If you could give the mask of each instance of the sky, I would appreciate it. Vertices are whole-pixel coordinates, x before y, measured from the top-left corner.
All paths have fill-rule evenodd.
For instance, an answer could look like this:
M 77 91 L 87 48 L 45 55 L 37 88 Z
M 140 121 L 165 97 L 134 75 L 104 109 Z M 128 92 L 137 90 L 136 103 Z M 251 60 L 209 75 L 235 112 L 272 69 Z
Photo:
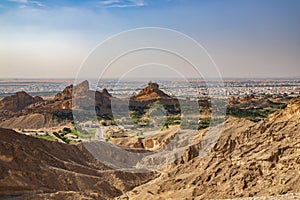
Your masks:
M 205 48 L 217 65 L 222 77 L 245 78 L 300 77 L 300 0 L 294 0 L 0 0 L 0 78 L 75 78 L 83 62 L 93 50 L 99 44 L 111 36 L 127 30 L 145 27 L 160 27 L 175 30 L 187 35 L 195 40 Z M 149 76 L 155 76 L 157 72 L 148 72 Z M 114 76 L 112 72 L 109 76 Z

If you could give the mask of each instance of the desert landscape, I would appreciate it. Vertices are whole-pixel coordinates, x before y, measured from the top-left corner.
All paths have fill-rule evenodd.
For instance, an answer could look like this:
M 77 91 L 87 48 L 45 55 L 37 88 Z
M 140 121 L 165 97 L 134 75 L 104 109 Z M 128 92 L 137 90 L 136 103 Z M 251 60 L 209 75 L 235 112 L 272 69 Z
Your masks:
M 130 130 L 118 125 L 111 115 L 110 102 L 113 97 L 105 88 L 102 92 L 89 90 L 89 82 L 85 81 L 75 86 L 69 86 L 49 100 L 45 100 L 40 97 L 33 97 L 24 92 L 18 92 L 0 101 L 1 115 L 1 150 L 0 161 L 1 165 L 0 194 L 1 199 L 141 199 L 225 199 L 247 197 L 251 199 L 298 199 L 300 190 L 300 131 L 299 127 L 300 113 L 300 98 L 283 96 L 257 97 L 253 95 L 242 98 L 230 98 L 226 101 L 228 114 L 224 120 L 205 127 L 199 119 L 197 129 L 190 129 L 177 123 L 180 111 L 176 105 L 178 101 L 160 90 L 158 84 L 150 83 L 138 94 L 130 99 L 129 114 L 137 126 L 146 127 L 141 121 L 150 120 L 149 113 L 153 104 L 165 106 L 168 116 L 162 129 L 154 131 L 152 127 L 136 135 L 136 126 Z M 81 110 L 81 100 L 94 97 L 96 103 L 94 108 L 98 117 L 96 121 L 88 120 L 89 127 L 85 130 L 83 125 L 79 127 L 74 124 L 72 109 Z M 116 146 L 129 153 L 121 154 L 113 158 L 129 164 L 125 166 L 152 166 L 151 170 L 137 171 L 123 170 L 107 163 L 97 153 L 110 155 L 105 148 L 106 144 Z M 156 159 L 165 156 L 160 152 L 177 152 L 181 147 L 183 152 L 176 154 L 176 158 L 167 162 L 160 160 L 152 162 L 147 156 L 157 153 Z M 198 105 L 201 111 L 198 117 L 209 116 L 209 100 L 200 99 Z M 147 155 L 142 160 L 129 161 L 121 156 L 126 156 L 131 152 Z M 100 139 L 90 133 L 92 125 L 105 131 Z M 220 136 L 216 138 L 209 136 L 213 131 L 220 131 Z M 238 109 L 243 109 L 244 115 L 236 115 Z M 258 110 L 253 116 L 253 110 L 259 106 Z M 265 115 L 258 114 L 273 109 Z M 72 97 L 78 100 L 75 106 Z M 208 152 L 203 154 L 208 146 Z
M 122 0 L 0 0 L 0 200 L 300 200 L 300 22 L 300 0 Z

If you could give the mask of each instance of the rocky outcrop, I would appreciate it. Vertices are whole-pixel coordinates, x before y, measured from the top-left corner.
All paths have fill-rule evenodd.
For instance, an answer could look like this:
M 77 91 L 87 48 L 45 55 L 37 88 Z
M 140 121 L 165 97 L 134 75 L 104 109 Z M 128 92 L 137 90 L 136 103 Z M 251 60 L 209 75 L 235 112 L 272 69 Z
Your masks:
M 105 87 L 102 91 L 102 92 L 90 90 L 88 81 L 85 81 L 75 86 L 74 87 L 72 103 L 73 103 L 73 109 L 75 109 L 80 112 L 82 111 L 85 112 L 89 112 L 94 113 L 95 111 L 98 116 L 108 115 L 112 115 L 111 106 L 111 99 L 112 97 L 109 93 Z
M 112 138 L 111 142 L 116 145 L 126 148 L 127 147 L 146 150 L 149 151 L 155 151 L 160 149 L 163 148 L 169 144 L 180 131 L 180 127 L 174 126 L 175 127 L 171 127 L 168 129 L 161 131 L 156 134 L 152 136 L 136 138 L 129 137 L 125 138 Z
M 52 115 L 48 114 L 27 114 L 29 115 L 20 116 L 11 118 L 6 120 L 1 123 L 0 124 L 2 128 L 11 128 L 13 127 L 15 129 L 34 129 L 49 128 L 59 126 L 67 125 L 68 123 L 68 121 L 59 121 L 52 117 Z
M 6 97 L 0 101 L 0 110 L 5 110 L 15 112 L 19 111 L 23 109 L 32 104 L 43 101 L 44 100 L 40 97 L 33 97 L 28 94 L 25 92 L 18 92 L 10 96 Z
M 92 112 L 96 111 L 99 116 L 107 114 L 111 114 L 110 102 L 112 97 L 107 90 L 107 89 L 104 88 L 102 92 L 90 90 L 88 81 L 84 81 L 74 86 L 72 85 L 71 85 L 65 88 L 62 92 L 57 94 L 54 99 L 56 101 L 61 101 L 68 109 L 72 109 L 88 111 Z
M 153 103 L 156 103 L 161 105 L 164 107 L 168 114 L 176 114 L 180 113 L 179 103 L 178 99 L 172 97 L 165 93 L 161 90 L 159 89 L 159 85 L 156 83 L 149 82 L 147 87 L 143 88 L 137 95 L 131 97 L 129 101 L 129 106 L 134 109 L 132 110 L 137 110 L 141 113 L 145 112 L 144 111 L 143 108 L 149 109 Z
M 17 199 L 46 199 L 56 197 L 56 199 L 70 199 L 70 195 L 74 199 L 81 197 L 89 197 L 93 199 L 111 199 L 127 191 L 140 184 L 147 182 L 153 177 L 153 173 L 143 173 L 135 174 L 128 172 L 116 171 L 107 167 L 97 160 L 87 151 L 83 145 L 68 145 L 60 143 L 43 140 L 19 134 L 14 131 L 0 128 L 0 199 L 5 199 L 12 196 Z
M 149 82 L 147 87 L 143 88 L 138 94 L 133 97 L 133 98 L 146 101 L 146 100 L 159 99 L 172 99 L 171 97 L 159 89 L 159 85 L 156 83 Z
M 69 85 L 71 86 L 68 86 L 61 92 L 55 95 L 54 100 L 58 101 L 62 101 L 67 100 L 72 98 L 73 90 L 73 85 Z
M 61 92 L 55 95 L 54 100 L 44 100 L 40 97 L 32 97 L 24 92 L 19 92 L 9 97 L 4 98 L 0 103 L 0 127 L 9 128 L 30 128 L 35 129 L 67 124 L 73 120 L 72 110 L 75 109 L 80 112 L 90 112 L 94 113 L 96 109 L 97 115 L 101 116 L 107 114 L 111 114 L 111 96 L 105 88 L 102 92 L 90 90 L 88 81 L 84 81 L 74 86 L 72 85 L 67 87 Z
M 186 198 L 205 199 L 219 199 L 239 197 L 265 196 L 278 195 L 288 193 L 300 193 L 300 128 L 299 124 L 300 118 L 300 99 L 291 102 L 285 109 L 283 109 L 273 114 L 266 119 L 258 123 L 254 123 L 247 120 L 230 117 L 223 124 L 221 135 L 218 141 L 213 147 L 207 156 L 201 157 L 197 157 L 197 151 L 191 147 L 186 152 L 177 162 L 165 169 L 160 177 L 144 185 L 138 187 L 125 195 L 131 199 L 171 199 L 175 198 L 182 199 Z M 200 141 L 195 140 L 195 145 L 199 144 Z M 208 134 L 206 130 L 201 134 Z M 208 145 L 213 145 L 208 140 Z M 219 126 L 212 129 L 219 128 Z
M 85 81 L 82 82 L 74 86 L 72 85 L 68 86 L 61 92 L 55 95 L 54 100 L 61 101 L 72 99 L 72 96 L 75 95 L 81 96 L 85 96 L 89 90 L 89 82 L 85 80 Z
M 102 91 L 102 93 L 103 95 L 108 97 L 112 97 L 112 96 L 105 87 Z

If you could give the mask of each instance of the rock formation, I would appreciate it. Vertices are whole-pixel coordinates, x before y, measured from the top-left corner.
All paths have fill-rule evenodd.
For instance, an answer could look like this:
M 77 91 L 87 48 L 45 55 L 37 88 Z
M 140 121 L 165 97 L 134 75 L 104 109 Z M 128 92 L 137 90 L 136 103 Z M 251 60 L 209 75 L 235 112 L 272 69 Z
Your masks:
M 44 100 L 40 97 L 33 97 L 24 92 L 19 92 L 0 101 L 0 127 L 9 128 L 30 128 L 35 129 L 63 125 L 70 123 L 73 119 L 73 115 L 72 113 L 73 109 L 81 110 L 89 112 L 96 112 L 99 116 L 107 114 L 111 114 L 111 96 L 105 88 L 102 92 L 90 90 L 88 81 L 84 81 L 74 86 L 72 85 L 67 87 L 61 92 L 55 95 L 54 100 Z
M 61 92 L 55 95 L 54 100 L 59 101 L 67 100 L 72 98 L 73 90 L 73 85 L 69 85 L 71 86 L 68 86 Z
M 159 89 L 159 85 L 156 83 L 149 82 L 147 87 L 144 88 L 135 96 L 133 98 L 146 101 L 146 100 L 159 99 L 172 99 L 171 97 Z
M 142 110 L 140 109 L 146 107 L 146 108 L 151 106 L 151 104 L 156 103 L 161 104 L 166 110 L 168 114 L 176 114 L 180 113 L 180 109 L 178 108 L 179 104 L 179 100 L 168 95 L 161 90 L 159 89 L 159 85 L 156 83 L 149 82 L 147 87 L 146 87 L 140 91 L 137 95 L 131 97 L 129 102 L 129 106 L 137 110 Z M 139 111 L 142 112 L 144 111 Z
M 300 192 L 300 99 L 296 99 L 288 104 L 286 108 L 272 114 L 267 118 L 255 123 L 245 119 L 230 117 L 222 124 L 197 132 L 189 133 L 187 129 L 185 135 L 193 134 L 191 143 L 181 156 L 164 168 L 160 169 L 161 175 L 123 172 L 113 170 L 94 158 L 85 148 L 82 144 L 76 145 L 67 145 L 33 138 L 5 129 L 0 129 L 0 200 L 12 196 L 23 199 L 43 199 L 47 198 L 66 199 L 71 198 L 110 199 L 116 197 L 120 199 L 206 199 L 260 196 L 266 196 Z M 25 124 L 36 128 L 47 125 L 54 116 L 58 118 L 69 116 L 72 111 L 72 93 L 77 94 L 78 105 L 77 109 L 82 109 L 87 102 L 94 101 L 98 105 L 92 105 L 91 109 L 96 109 L 99 114 L 110 112 L 111 95 L 105 89 L 101 92 L 90 91 L 87 82 L 77 86 L 70 86 L 52 100 L 42 100 L 38 98 L 29 97 L 25 94 L 19 94 L 2 100 L 0 116 L 3 120 L 0 125 L 19 127 Z M 112 142 L 121 146 L 137 148 L 147 151 L 159 151 L 164 148 L 172 148 L 176 143 L 169 145 L 175 139 L 179 137 L 180 130 L 169 130 L 143 138 L 116 139 Z M 160 103 L 166 106 L 171 102 L 176 103 L 176 99 L 164 94 L 156 83 L 150 83 L 147 87 L 131 99 L 131 105 L 136 106 Z M 263 103 L 271 104 L 259 98 L 247 97 L 248 101 L 234 99 L 235 103 L 241 103 L 256 105 Z M 210 130 L 217 130 L 221 128 L 221 134 L 216 144 L 206 138 Z M 209 152 L 202 157 L 198 157 L 203 143 L 213 147 Z M 77 87 L 77 92 L 71 91 Z M 168 101 L 168 104 L 164 104 L 164 100 Z
M 76 96 L 83 96 L 87 95 L 87 94 L 89 90 L 89 82 L 85 80 L 85 81 L 82 82 L 74 86 L 72 85 L 68 86 L 61 92 L 55 95 L 54 100 L 56 100 L 60 101 L 72 99 L 73 95 Z
M 218 141 L 213 147 L 208 155 L 204 157 L 197 157 L 200 148 L 199 143 L 202 137 L 197 138 L 189 150 L 172 165 L 165 169 L 159 178 L 138 187 L 126 194 L 126 198 L 143 200 L 144 199 L 172 199 L 176 198 L 181 199 L 187 198 L 206 199 L 218 199 L 238 197 L 266 196 L 300 192 L 300 128 L 299 124 L 300 118 L 300 99 L 291 102 L 285 109 L 273 114 L 266 119 L 258 123 L 254 123 L 247 120 L 230 117 L 224 122 L 221 135 Z M 207 129 L 198 133 L 206 135 Z
M 28 94 L 25 92 L 18 92 L 10 96 L 6 97 L 0 101 L 0 110 L 4 110 L 16 112 L 19 111 L 32 104 L 43 101 L 44 100 L 40 97 L 33 97 Z
M 148 181 L 155 175 L 152 173 L 143 173 L 137 174 L 113 170 L 107 167 L 97 160 L 93 158 L 83 145 L 68 145 L 60 143 L 47 141 L 19 134 L 14 131 L 0 128 L 0 199 L 5 199 L 11 197 L 19 199 L 77 199 L 74 197 L 81 197 L 81 199 L 111 199 L 129 190 L 138 185 Z

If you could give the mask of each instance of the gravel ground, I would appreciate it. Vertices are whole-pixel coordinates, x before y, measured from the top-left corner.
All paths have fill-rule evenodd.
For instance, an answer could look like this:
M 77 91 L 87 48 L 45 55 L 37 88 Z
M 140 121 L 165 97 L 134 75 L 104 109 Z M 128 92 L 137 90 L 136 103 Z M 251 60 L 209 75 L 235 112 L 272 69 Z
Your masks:
M 252 197 L 242 198 L 226 199 L 227 200 L 300 200 L 300 193 L 296 193 L 298 194 L 288 194 L 275 196 L 263 197 Z M 217 200 L 216 198 L 215 200 Z

